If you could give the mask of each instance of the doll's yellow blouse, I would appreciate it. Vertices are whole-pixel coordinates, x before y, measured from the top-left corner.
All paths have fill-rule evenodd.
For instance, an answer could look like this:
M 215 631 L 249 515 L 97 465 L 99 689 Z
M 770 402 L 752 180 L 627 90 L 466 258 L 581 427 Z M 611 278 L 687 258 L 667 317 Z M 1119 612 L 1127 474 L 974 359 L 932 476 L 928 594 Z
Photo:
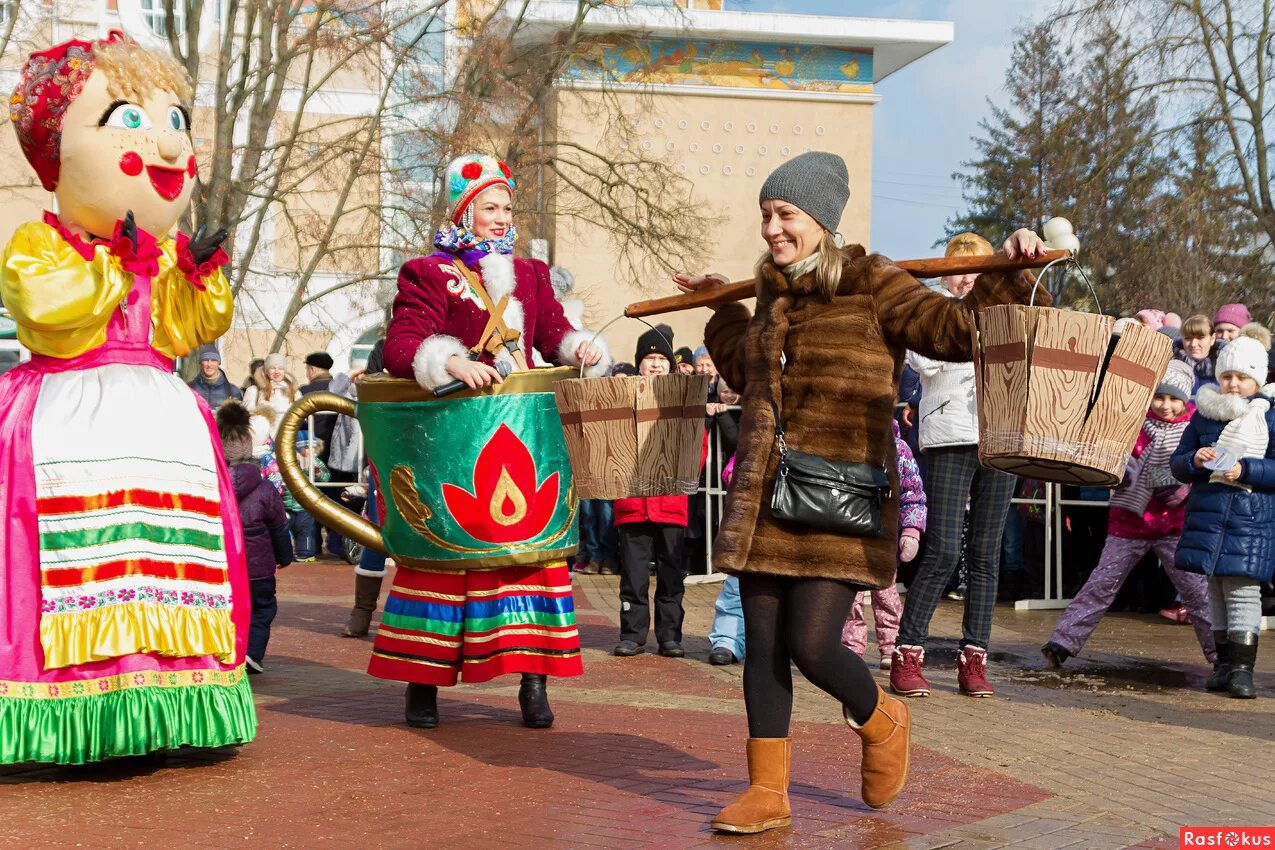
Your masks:
M 60 358 L 72 358 L 106 343 L 109 320 L 133 285 L 133 273 L 124 271 L 105 245 L 96 245 L 92 261 L 86 261 L 54 228 L 43 222 L 27 222 L 20 226 L 5 248 L 0 274 L 0 298 L 18 326 L 18 339 L 34 353 Z M 166 237 L 160 244 L 159 271 L 151 284 L 152 347 L 169 358 L 185 355 L 224 334 L 230 327 L 233 309 L 231 289 L 220 269 L 205 277 L 202 290 L 195 286 L 178 266 L 175 240 Z

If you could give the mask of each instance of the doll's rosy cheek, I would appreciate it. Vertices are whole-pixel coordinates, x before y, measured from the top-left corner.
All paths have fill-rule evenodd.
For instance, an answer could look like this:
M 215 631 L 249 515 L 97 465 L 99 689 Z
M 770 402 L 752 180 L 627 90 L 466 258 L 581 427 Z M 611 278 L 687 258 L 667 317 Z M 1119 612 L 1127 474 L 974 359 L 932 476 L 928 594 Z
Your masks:
M 197 172 L 197 167 L 195 158 L 192 154 L 188 160 L 187 171 L 189 177 L 194 178 Z
M 136 176 L 140 174 L 143 167 L 143 163 L 139 154 L 135 152 L 130 151 L 123 154 L 120 159 L 119 164 L 120 170 L 125 174 L 129 176 Z

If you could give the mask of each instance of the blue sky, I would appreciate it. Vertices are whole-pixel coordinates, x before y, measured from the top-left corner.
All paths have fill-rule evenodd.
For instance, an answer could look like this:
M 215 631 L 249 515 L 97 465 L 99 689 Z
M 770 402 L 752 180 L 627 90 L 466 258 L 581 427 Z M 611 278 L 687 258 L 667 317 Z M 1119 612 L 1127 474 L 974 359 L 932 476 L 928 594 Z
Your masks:
M 1016 26 L 1038 20 L 1054 6 L 1051 0 L 773 0 L 726 0 L 727 9 L 760 12 L 939 20 L 955 22 L 955 41 L 890 76 L 876 88 L 882 99 L 875 112 L 872 217 L 872 249 L 898 259 L 931 256 L 946 219 L 962 207 L 959 187 L 949 176 L 975 153 L 971 137 L 978 132 L 978 121 L 988 114 L 987 97 L 1004 106 L 1003 82 Z

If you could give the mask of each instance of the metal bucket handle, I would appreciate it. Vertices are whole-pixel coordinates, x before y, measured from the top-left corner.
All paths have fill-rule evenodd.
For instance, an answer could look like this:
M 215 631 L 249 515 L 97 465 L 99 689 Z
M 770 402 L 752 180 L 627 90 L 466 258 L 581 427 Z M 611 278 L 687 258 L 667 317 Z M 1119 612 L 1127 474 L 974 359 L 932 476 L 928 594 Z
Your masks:
M 621 319 L 630 318 L 640 322 L 658 333 L 668 344 L 670 351 L 674 350 L 672 340 L 655 326 L 651 324 L 644 319 L 639 317 L 633 317 L 627 316 L 622 313 L 606 323 L 596 332 L 590 341 L 590 346 L 595 345 L 597 341 L 605 331 Z M 580 368 L 580 377 L 583 378 L 585 367 L 582 360 Z M 675 364 L 670 361 L 670 374 L 672 374 Z
M 1066 264 L 1078 271 L 1084 281 L 1093 301 L 1097 313 L 1102 314 L 1100 302 L 1093 286 L 1083 267 L 1079 264 L 1074 255 L 1070 255 L 1050 262 L 1037 275 L 1036 282 L 1032 290 L 1028 307 L 1034 307 L 1034 303 L 1037 292 L 1044 282 L 1046 275 L 1052 268 L 1060 263 Z M 1063 281 L 1066 282 L 1067 270 L 1063 270 Z

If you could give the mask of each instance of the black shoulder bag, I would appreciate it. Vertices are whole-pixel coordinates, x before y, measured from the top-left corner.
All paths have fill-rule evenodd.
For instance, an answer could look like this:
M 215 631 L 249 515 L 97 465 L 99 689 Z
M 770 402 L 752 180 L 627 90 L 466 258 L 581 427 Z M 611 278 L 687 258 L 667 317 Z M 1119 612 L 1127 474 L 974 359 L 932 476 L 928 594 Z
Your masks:
M 781 453 L 771 501 L 771 512 L 778 519 L 827 532 L 850 536 L 882 536 L 881 507 L 892 495 L 886 470 L 867 464 L 836 461 L 790 449 L 786 445 L 778 404 L 772 401 L 777 440 Z

